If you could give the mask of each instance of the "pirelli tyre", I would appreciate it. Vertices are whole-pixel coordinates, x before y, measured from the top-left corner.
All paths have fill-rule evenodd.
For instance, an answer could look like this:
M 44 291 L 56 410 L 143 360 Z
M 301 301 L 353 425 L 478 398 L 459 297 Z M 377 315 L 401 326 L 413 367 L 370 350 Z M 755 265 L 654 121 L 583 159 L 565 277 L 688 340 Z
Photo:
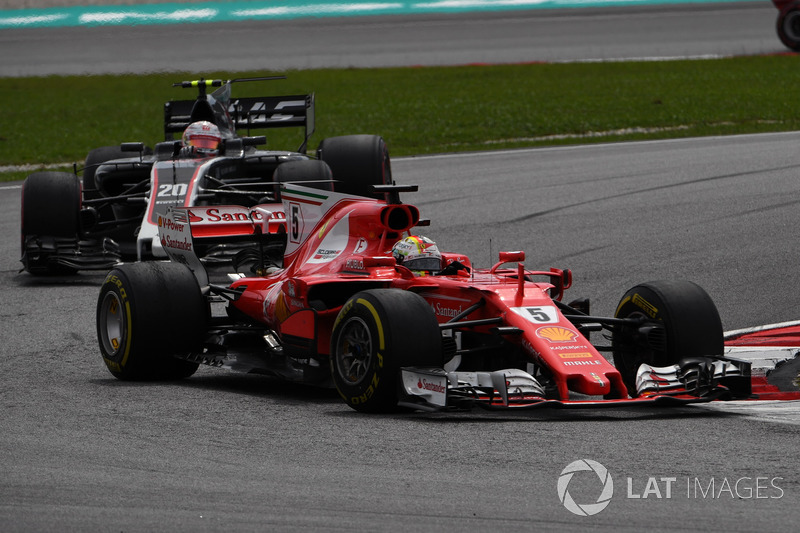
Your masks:
M 400 371 L 401 366 L 442 366 L 441 336 L 435 315 L 424 299 L 415 293 L 396 289 L 374 289 L 357 293 L 347 301 L 336 318 L 331 338 L 331 374 L 337 390 L 347 404 L 357 411 L 373 413 L 390 412 L 397 410 Z
M 323 139 L 317 150 L 317 157 L 328 164 L 336 181 L 334 191 L 355 195 L 383 199 L 383 194 L 373 192 L 371 186 L 376 185 L 392 184 L 392 178 L 389 152 L 385 142 L 380 136 L 372 135 L 349 135 Z
M 667 366 L 675 364 L 682 359 L 695 356 L 718 356 L 723 354 L 724 347 L 722 323 L 716 306 L 704 289 L 691 281 L 655 281 L 638 285 L 627 291 L 620 301 L 615 314 L 617 318 L 641 318 L 641 323 L 636 327 L 617 327 L 612 334 L 613 359 L 631 396 L 636 397 L 635 376 L 639 365 L 643 363 L 655 366 Z
M 93 149 L 88 153 L 84 163 L 83 178 L 82 182 L 84 191 L 88 198 L 96 198 L 100 196 L 94 178 L 96 169 L 99 165 L 108 161 L 130 157 L 130 154 L 122 151 L 121 146 L 106 146 Z
M 77 242 L 80 229 L 81 187 L 78 177 L 73 174 L 63 172 L 45 171 L 30 174 L 23 183 L 21 198 L 21 240 L 23 269 L 34 274 L 57 274 L 74 272 L 74 270 L 50 260 L 56 255 L 60 243 L 66 246 L 70 240 Z
M 280 184 L 292 182 L 308 187 L 326 191 L 333 191 L 333 177 L 331 169 L 324 161 L 314 160 L 293 160 L 280 164 L 276 169 L 274 175 L 274 181 Z M 276 194 L 276 201 L 280 200 L 279 190 Z
M 182 264 L 167 262 L 142 262 L 121 265 L 111 270 L 102 285 L 97 304 L 97 334 L 102 357 L 109 371 L 120 380 L 175 380 L 191 376 L 198 369 L 198 364 L 177 358 L 200 352 L 209 319 L 208 304 L 190 270 Z
M 93 199 L 101 197 L 102 195 L 98 188 L 95 178 L 96 170 L 100 165 L 109 161 L 124 159 L 130 159 L 138 154 L 123 150 L 120 145 L 114 145 L 95 148 L 88 153 L 84 162 L 83 175 L 82 181 L 84 193 L 87 199 Z M 142 153 L 143 156 L 149 156 L 153 154 L 153 150 L 149 147 L 145 147 Z
M 794 51 L 800 51 L 800 3 L 793 3 L 783 9 L 778 16 L 776 28 L 780 40 L 785 46 Z

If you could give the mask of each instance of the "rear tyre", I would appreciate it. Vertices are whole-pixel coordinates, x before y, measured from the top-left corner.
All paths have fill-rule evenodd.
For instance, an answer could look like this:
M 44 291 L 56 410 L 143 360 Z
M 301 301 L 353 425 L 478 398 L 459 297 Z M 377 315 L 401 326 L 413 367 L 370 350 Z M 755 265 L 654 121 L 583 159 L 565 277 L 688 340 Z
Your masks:
M 384 194 L 373 192 L 371 186 L 376 185 L 392 184 L 392 178 L 390 160 L 388 149 L 384 141 L 380 136 L 370 135 L 350 135 L 345 136 L 326 138 L 320 144 L 317 151 L 317 157 L 329 165 L 336 180 L 333 190 L 343 193 L 380 199 L 384 199 Z
M 280 164 L 276 169 L 274 175 L 274 181 L 277 183 L 285 183 L 294 182 L 304 186 L 325 191 L 333 191 L 333 177 L 331 169 L 325 162 L 317 160 L 293 160 Z M 276 201 L 280 201 L 280 191 L 278 190 L 275 195 Z
M 441 336 L 436 318 L 427 302 L 415 293 L 394 289 L 374 289 L 357 293 L 344 305 L 335 322 L 331 339 L 331 373 L 337 389 L 347 404 L 357 411 L 373 413 L 390 412 L 397 410 L 400 366 L 442 366 Z
M 85 195 L 87 199 L 92 199 L 99 198 L 101 194 L 95 181 L 96 170 L 100 165 L 109 161 L 121 159 L 129 159 L 136 154 L 123 151 L 120 145 L 115 146 L 106 146 L 93 149 L 88 153 L 84 163 L 83 176 L 82 182 Z M 151 148 L 145 147 L 142 155 L 147 156 L 152 155 L 153 152 Z
M 84 163 L 83 178 L 83 187 L 88 198 L 96 198 L 100 196 L 94 179 L 96 170 L 99 165 L 108 161 L 130 157 L 130 154 L 123 152 L 120 146 L 107 146 L 94 149 L 88 153 Z
M 643 363 L 654 366 L 670 366 L 687 357 L 723 355 L 724 346 L 722 324 L 717 308 L 710 297 L 700 286 L 688 281 L 656 281 L 637 285 L 624 294 L 614 315 L 618 318 L 643 318 L 643 323 L 637 327 L 619 327 L 613 332 L 612 341 L 614 364 L 620 372 L 630 395 L 636 396 L 635 379 L 637 368 Z
M 776 27 L 779 38 L 785 46 L 794 51 L 800 51 L 800 11 L 797 2 L 787 7 L 779 14 Z
M 192 376 L 199 364 L 172 357 L 198 353 L 202 350 L 202 343 L 209 319 L 208 303 L 201 293 L 195 277 L 187 267 L 178 263 L 160 262 L 144 262 L 121 265 L 111 270 L 102 285 L 97 305 L 97 333 L 100 350 L 106 366 L 115 377 L 122 380 L 175 380 Z
M 50 261 L 51 254 L 49 250 L 55 253 L 55 244 L 57 239 L 73 239 L 77 242 L 80 226 L 79 220 L 81 205 L 81 186 L 78 177 L 70 173 L 46 171 L 33 173 L 23 182 L 21 213 L 21 241 L 23 269 L 34 274 L 56 274 L 71 273 L 76 270 L 62 266 Z M 25 244 L 31 239 L 36 239 L 38 245 L 29 247 Z

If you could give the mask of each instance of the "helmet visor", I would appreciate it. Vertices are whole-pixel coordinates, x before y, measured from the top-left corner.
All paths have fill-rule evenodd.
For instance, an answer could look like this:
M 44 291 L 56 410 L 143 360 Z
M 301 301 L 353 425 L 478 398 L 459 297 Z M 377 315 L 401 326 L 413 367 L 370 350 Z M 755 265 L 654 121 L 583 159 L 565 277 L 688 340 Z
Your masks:
M 402 265 L 411 270 L 424 271 L 436 271 L 441 270 L 441 259 L 437 257 L 420 257 L 418 258 L 408 259 L 402 262 Z
M 189 145 L 199 149 L 206 150 L 217 150 L 220 140 L 218 137 L 202 135 L 193 135 L 189 140 Z

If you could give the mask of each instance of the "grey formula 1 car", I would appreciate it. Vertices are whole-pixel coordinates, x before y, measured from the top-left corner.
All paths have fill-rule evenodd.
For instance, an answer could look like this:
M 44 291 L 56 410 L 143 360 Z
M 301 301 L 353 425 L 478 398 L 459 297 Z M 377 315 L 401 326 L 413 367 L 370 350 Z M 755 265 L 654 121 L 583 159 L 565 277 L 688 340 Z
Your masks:
M 314 154 L 307 153 L 308 141 L 314 130 L 314 94 L 233 98 L 231 91 L 234 82 L 274 80 L 283 76 L 246 79 L 184 81 L 174 85 L 198 90 L 197 99 L 170 101 L 164 105 L 164 141 L 150 148 L 139 142 L 96 148 L 87 155 L 83 169 L 72 172 L 35 172 L 25 180 L 22 193 L 21 248 L 23 269 L 33 274 L 61 274 L 84 270 L 106 270 L 122 260 L 166 258 L 157 237 L 157 219 L 171 206 L 250 205 L 279 201 L 279 183 L 299 180 L 309 186 L 353 194 L 368 194 L 372 185 L 391 184 L 390 158 L 384 139 L 375 135 L 349 135 L 323 139 Z M 189 151 L 174 135 L 182 133 L 190 124 L 207 121 L 217 126 L 222 140 L 214 155 L 199 157 Z M 305 129 L 302 145 L 295 151 L 264 150 L 256 148 L 266 142 L 265 136 L 250 136 L 251 131 L 299 126 Z M 246 261 L 253 251 L 233 243 L 201 250 L 203 261 L 229 264 Z M 281 242 L 276 243 L 276 261 L 282 260 Z M 216 88 L 210 95 L 206 88 Z

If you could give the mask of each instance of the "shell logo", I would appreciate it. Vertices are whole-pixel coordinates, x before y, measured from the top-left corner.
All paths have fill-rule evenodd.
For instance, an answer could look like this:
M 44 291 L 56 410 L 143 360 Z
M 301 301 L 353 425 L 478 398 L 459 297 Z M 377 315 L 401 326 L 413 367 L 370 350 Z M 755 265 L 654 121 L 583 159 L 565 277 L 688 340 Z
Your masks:
M 551 342 L 572 342 L 577 338 L 578 334 L 575 332 L 567 328 L 555 326 L 537 328 L 536 334 L 541 338 L 543 338 Z

